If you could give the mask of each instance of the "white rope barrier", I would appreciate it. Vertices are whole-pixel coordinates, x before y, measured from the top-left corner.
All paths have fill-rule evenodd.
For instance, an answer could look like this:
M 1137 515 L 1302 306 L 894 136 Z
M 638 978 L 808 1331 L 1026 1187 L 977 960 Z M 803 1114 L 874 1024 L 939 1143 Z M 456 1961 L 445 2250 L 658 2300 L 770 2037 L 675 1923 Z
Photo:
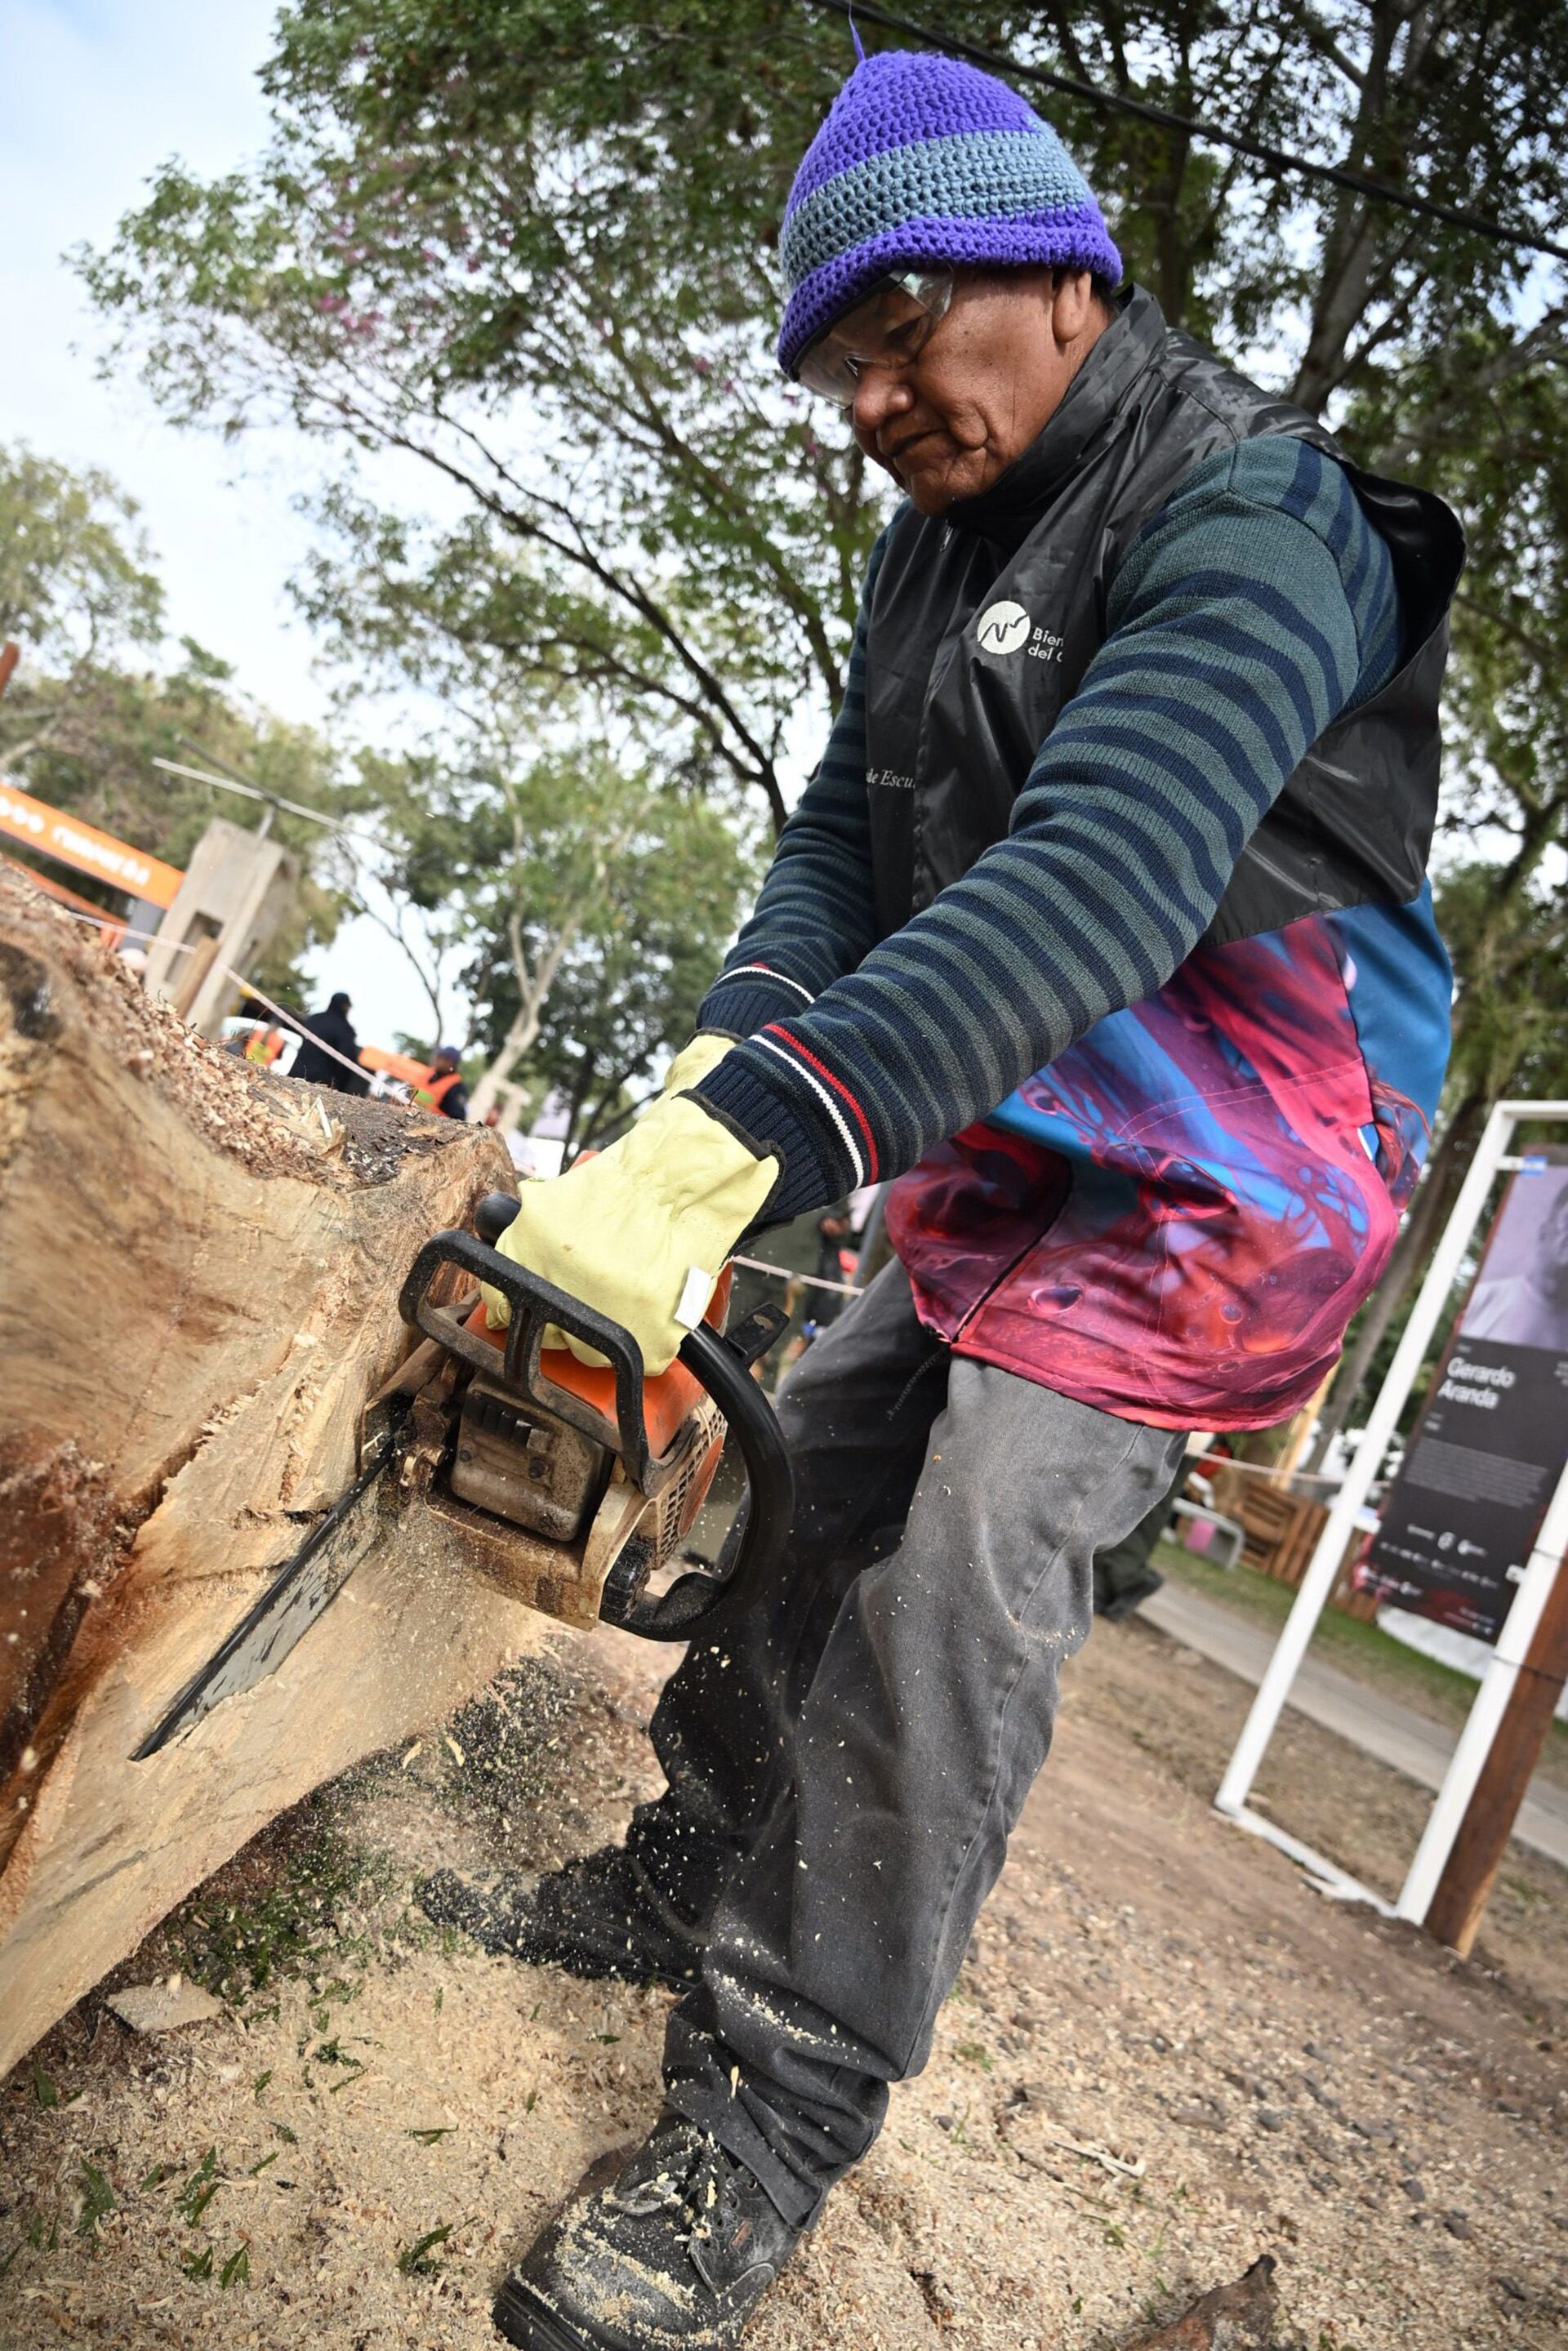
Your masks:
M 776 1277 L 788 1282 L 852 1297 L 862 1294 L 854 1285 L 821 1277 L 807 1275 L 749 1258 L 736 1256 L 728 1260 L 733 1265 Z

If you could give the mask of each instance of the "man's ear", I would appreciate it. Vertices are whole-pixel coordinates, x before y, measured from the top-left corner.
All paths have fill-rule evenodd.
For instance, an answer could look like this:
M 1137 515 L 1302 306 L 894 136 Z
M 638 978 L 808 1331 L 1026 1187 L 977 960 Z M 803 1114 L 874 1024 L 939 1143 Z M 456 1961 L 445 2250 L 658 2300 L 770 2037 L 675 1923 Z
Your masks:
M 1061 268 L 1054 272 L 1054 288 L 1052 299 L 1053 329 L 1059 345 L 1066 347 L 1077 342 L 1092 324 L 1095 308 L 1092 277 L 1089 270 Z

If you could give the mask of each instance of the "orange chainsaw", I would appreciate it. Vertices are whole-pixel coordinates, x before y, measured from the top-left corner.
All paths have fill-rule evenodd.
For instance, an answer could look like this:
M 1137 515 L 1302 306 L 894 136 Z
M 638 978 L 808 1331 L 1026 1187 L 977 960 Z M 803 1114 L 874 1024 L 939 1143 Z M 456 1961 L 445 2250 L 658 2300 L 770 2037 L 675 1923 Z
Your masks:
M 704 1324 L 687 1334 L 672 1366 L 647 1380 L 638 1343 L 625 1329 L 503 1256 L 492 1246 L 518 1211 L 516 1198 L 494 1193 L 479 1204 L 473 1233 L 458 1228 L 435 1235 L 422 1247 L 402 1290 L 399 1311 L 422 1340 L 364 1413 L 358 1475 L 210 1659 L 179 1694 L 131 1758 L 140 1761 L 275 1670 L 341 1590 L 365 1548 L 358 1523 L 359 1505 L 379 1485 L 382 1508 L 427 1511 L 455 1527 L 476 1564 L 528 1605 L 581 1629 L 602 1620 L 653 1640 L 706 1639 L 747 1605 L 768 1580 L 790 1526 L 793 1488 L 788 1454 L 772 1408 L 750 1372 L 787 1327 L 783 1309 L 765 1305 L 727 1334 L 729 1270 L 722 1278 Z M 747 1483 L 745 1507 L 714 1566 L 683 1550 L 716 1476 L 727 1433 L 735 1437 Z M 586 1365 L 570 1349 L 543 1343 L 551 1325 L 598 1352 L 603 1364 Z M 511 1319 L 504 1331 L 490 1330 L 480 1282 L 507 1299 Z

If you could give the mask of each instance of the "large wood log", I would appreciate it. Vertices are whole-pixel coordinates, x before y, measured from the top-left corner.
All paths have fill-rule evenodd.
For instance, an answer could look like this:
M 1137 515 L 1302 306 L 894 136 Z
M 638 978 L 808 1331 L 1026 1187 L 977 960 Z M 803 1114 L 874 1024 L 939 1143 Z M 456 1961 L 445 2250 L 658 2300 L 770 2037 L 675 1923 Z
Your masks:
M 548 1638 L 545 1625 L 476 1570 L 442 1523 L 369 1507 L 356 1517 L 354 1580 L 278 1671 L 147 1762 L 131 1762 L 132 1749 L 354 1473 L 359 1412 L 407 1348 L 395 1304 L 401 1276 L 427 1232 L 462 1221 L 479 1195 L 511 1179 L 496 1137 L 392 1106 L 328 1094 L 254 1071 L 184 1029 L 98 942 L 16 875 L 0 873 L 0 2072 L 5 2069 L 180 1898 L 282 1809 L 364 1754 L 441 1717 L 517 1653 Z

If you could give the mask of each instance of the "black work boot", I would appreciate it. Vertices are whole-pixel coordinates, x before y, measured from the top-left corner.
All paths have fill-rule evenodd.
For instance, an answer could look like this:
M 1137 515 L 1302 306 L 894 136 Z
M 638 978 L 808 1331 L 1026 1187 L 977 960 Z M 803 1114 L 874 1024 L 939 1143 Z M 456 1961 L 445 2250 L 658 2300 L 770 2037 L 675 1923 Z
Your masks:
M 615 1978 L 641 1984 L 653 1980 L 680 1991 L 696 1980 L 700 1973 L 702 1938 L 660 1900 L 622 1846 L 605 1846 L 538 1879 L 503 1873 L 486 1879 L 466 1879 L 451 1871 L 439 1871 L 415 1888 L 421 1906 L 434 1922 L 458 1928 L 488 1951 L 538 1965 L 552 1965 L 589 1980 Z
M 752 2175 L 697 2126 L 666 2111 L 647 2142 L 605 2183 L 601 2165 L 589 2175 L 500 2287 L 492 2315 L 499 2333 L 523 2351 L 677 2351 L 678 2346 L 730 2351 L 756 2303 L 788 2259 L 802 2233 L 785 2222 Z

